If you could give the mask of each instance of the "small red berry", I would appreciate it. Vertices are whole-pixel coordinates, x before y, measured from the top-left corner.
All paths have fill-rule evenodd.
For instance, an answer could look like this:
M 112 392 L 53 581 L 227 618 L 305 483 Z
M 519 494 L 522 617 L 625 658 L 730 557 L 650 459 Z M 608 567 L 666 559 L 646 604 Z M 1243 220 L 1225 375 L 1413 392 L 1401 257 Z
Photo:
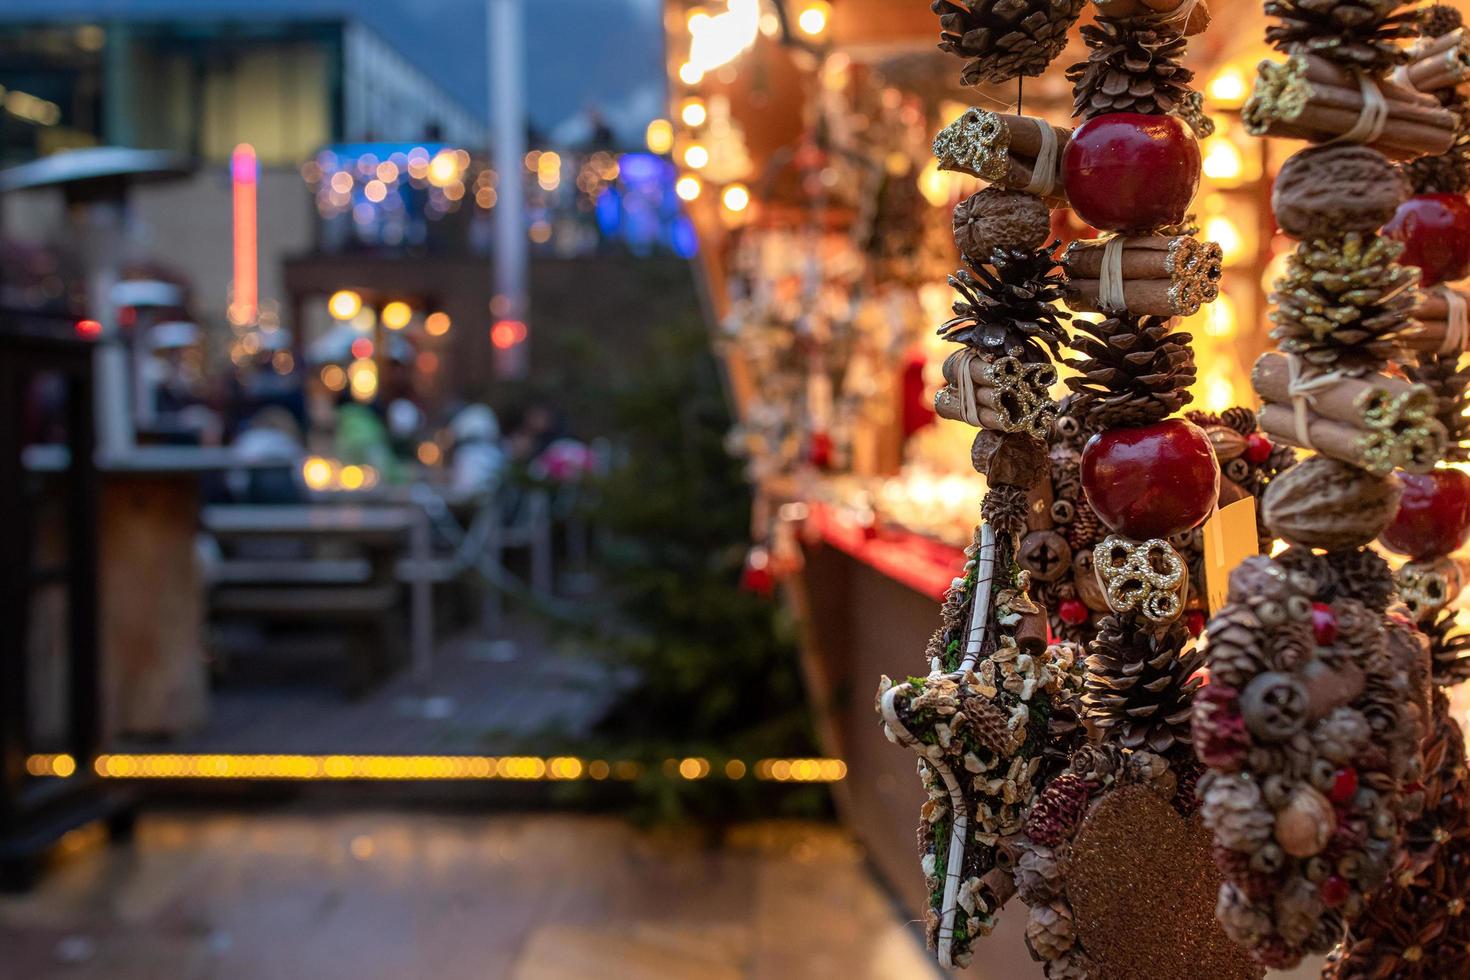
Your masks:
M 1338 626 L 1336 614 L 1327 603 L 1317 602 L 1312 604 L 1312 627 L 1315 643 L 1320 646 L 1328 646 L 1335 642 L 1338 637 Z
M 1264 464 L 1269 459 L 1274 448 L 1268 437 L 1262 433 L 1256 432 L 1248 436 L 1243 454 L 1249 463 L 1256 465 Z
M 1062 621 L 1073 626 L 1081 625 L 1089 619 L 1090 611 L 1086 604 L 1076 599 L 1067 599 L 1058 604 L 1058 614 Z
M 1198 638 L 1203 632 L 1206 624 L 1206 620 L 1203 612 L 1198 610 L 1188 610 L 1185 615 L 1185 623 L 1192 637 Z
M 1330 907 L 1339 907 L 1347 901 L 1351 890 L 1349 883 L 1339 875 L 1332 875 L 1323 880 L 1320 886 L 1320 894 L 1325 904 Z
M 1333 803 L 1344 803 L 1352 799 L 1357 791 L 1359 782 L 1356 770 L 1350 767 L 1345 767 L 1336 772 L 1329 796 Z

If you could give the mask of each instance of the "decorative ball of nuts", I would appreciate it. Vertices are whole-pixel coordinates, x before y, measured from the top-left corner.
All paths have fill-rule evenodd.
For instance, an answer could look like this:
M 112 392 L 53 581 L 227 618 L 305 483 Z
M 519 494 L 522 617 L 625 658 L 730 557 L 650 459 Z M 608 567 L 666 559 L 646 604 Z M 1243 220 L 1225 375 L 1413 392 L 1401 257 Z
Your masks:
M 1305 240 L 1356 231 L 1373 232 L 1391 218 L 1398 207 L 1412 192 L 1405 178 L 1380 152 L 1361 145 L 1333 145 L 1303 150 L 1292 156 L 1281 168 L 1274 185 L 1271 205 L 1281 229 L 1295 238 Z
M 1321 456 L 1313 456 L 1295 465 L 1271 481 L 1264 495 L 1262 517 L 1273 534 L 1293 544 L 1332 551 L 1359 547 L 1372 541 L 1394 519 L 1402 487 L 1390 476 L 1378 477 L 1351 465 Z
M 953 213 L 954 234 L 957 246 L 972 264 L 986 264 L 995 248 L 1029 250 L 1037 248 L 1046 242 L 1050 233 L 1050 211 L 1040 197 L 1021 191 L 989 186 L 958 204 Z

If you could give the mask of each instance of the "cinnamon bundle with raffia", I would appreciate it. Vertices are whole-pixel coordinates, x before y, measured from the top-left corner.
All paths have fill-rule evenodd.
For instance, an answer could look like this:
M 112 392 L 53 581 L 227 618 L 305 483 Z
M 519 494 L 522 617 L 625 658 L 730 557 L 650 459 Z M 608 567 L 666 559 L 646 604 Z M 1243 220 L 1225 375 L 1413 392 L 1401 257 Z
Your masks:
M 1062 183 L 1060 161 L 1071 133 L 1069 129 L 1052 126 L 1043 120 L 1032 117 L 998 113 L 972 107 L 934 137 L 933 148 L 940 169 L 962 172 L 1007 189 L 1024 190 L 1042 197 L 1052 207 L 1066 207 L 1065 189 Z M 1038 163 L 1046 170 L 1038 176 Z
M 1356 75 L 1319 56 L 1297 53 L 1283 62 L 1262 61 L 1258 66 L 1258 76 L 1253 90 L 1242 111 L 1242 119 L 1249 133 L 1324 142 L 1360 133 L 1349 141 L 1367 144 L 1388 156 L 1401 159 L 1443 153 L 1454 143 L 1457 118 L 1430 96 L 1391 81 Z M 1361 131 L 1365 121 L 1365 85 L 1373 88 L 1382 97 L 1386 112 L 1377 136 Z
M 1257 360 L 1250 380 L 1264 404 L 1257 416 L 1260 427 L 1273 441 L 1283 442 L 1357 466 L 1376 475 L 1385 475 L 1397 468 L 1416 473 L 1428 472 L 1441 457 L 1447 443 L 1447 432 L 1435 416 L 1437 398 L 1427 386 L 1376 373 L 1359 379 L 1338 375 L 1304 375 L 1294 380 L 1289 356 L 1269 351 Z M 1303 410 L 1296 411 L 1299 399 Z
M 1077 312 L 1128 312 L 1141 315 L 1188 316 L 1198 311 L 1201 305 L 1217 299 L 1222 271 L 1222 248 L 1215 242 L 1204 242 L 1184 235 L 1128 237 L 1112 247 L 1121 252 L 1113 272 L 1120 277 L 1122 309 L 1109 309 L 1104 270 L 1110 239 L 1082 240 L 1071 242 L 1062 259 L 1067 273 L 1066 304 Z
M 1470 39 L 1461 27 L 1438 38 L 1423 40 L 1411 49 L 1411 60 L 1397 69 L 1392 77 L 1395 82 L 1408 86 L 1421 93 L 1434 93 L 1452 88 L 1470 78 Z
M 1057 404 L 1051 399 L 1049 389 L 1058 381 L 1055 366 L 1050 362 L 1024 363 L 1011 356 L 988 360 L 975 356 L 970 348 L 961 348 L 947 357 L 942 368 L 947 385 L 935 395 L 935 412 L 943 418 L 962 421 L 998 432 L 1024 432 L 1044 438 L 1057 414 Z M 966 418 L 964 388 L 968 385 L 972 392 L 974 411 L 970 418 Z
M 1419 303 L 1412 313 L 1415 322 L 1399 336 L 1398 343 L 1419 353 L 1448 355 L 1465 352 L 1470 335 L 1465 321 L 1466 311 L 1470 309 L 1470 295 L 1443 284 L 1421 291 Z

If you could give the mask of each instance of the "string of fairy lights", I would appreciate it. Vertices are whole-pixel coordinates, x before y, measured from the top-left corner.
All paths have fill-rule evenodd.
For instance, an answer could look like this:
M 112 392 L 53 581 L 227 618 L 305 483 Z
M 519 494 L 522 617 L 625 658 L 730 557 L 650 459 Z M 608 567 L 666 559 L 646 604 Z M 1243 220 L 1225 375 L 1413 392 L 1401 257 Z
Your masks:
M 317 781 L 491 781 L 628 782 L 652 776 L 689 781 L 716 779 L 787 783 L 836 783 L 846 778 L 847 766 L 842 760 L 830 758 L 764 758 L 752 762 L 736 759 L 714 761 L 701 757 L 670 758 L 657 765 L 628 760 L 585 759 L 573 756 L 222 754 L 114 754 L 99 755 L 90 765 L 95 776 L 111 780 L 190 780 Z M 82 767 L 74 756 L 62 753 L 30 755 L 25 766 L 32 777 L 68 779 L 78 775 Z

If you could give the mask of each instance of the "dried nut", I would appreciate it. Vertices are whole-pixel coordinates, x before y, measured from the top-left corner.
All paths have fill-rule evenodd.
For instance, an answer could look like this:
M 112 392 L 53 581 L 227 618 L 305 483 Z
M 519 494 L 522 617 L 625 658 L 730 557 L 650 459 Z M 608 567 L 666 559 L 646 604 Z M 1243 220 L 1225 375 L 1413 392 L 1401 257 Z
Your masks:
M 1347 463 L 1314 455 L 1290 468 L 1270 482 L 1263 499 L 1263 519 L 1274 535 L 1294 544 L 1331 551 L 1355 548 L 1371 542 L 1395 517 L 1401 490 L 1399 483 L 1390 476 L 1377 477 Z
M 1022 538 L 1016 553 L 1017 564 L 1024 570 L 1030 572 L 1033 581 L 1054 582 L 1070 570 L 1072 563 L 1071 549 L 1066 539 L 1055 531 L 1039 530 L 1030 532 Z
M 972 463 L 977 472 L 985 476 L 989 484 L 1009 484 L 1024 488 L 1036 485 L 1044 474 L 1050 473 L 1046 444 L 1025 432 L 1002 433 L 983 428 L 977 435 L 972 446 Z
M 1261 740 L 1275 742 L 1285 741 L 1303 728 L 1307 720 L 1310 701 L 1306 688 L 1296 679 L 1285 673 L 1270 671 L 1253 678 L 1241 694 L 1240 705 L 1243 718 L 1250 732 Z
M 959 250 L 975 265 L 988 263 L 992 252 L 997 248 L 1027 250 L 1038 248 L 1047 241 L 1050 234 L 1050 211 L 1040 197 L 1022 191 L 989 186 L 956 205 L 953 214 L 954 237 Z
M 1288 802 L 1276 815 L 1275 838 L 1288 855 L 1299 858 L 1307 858 L 1321 853 L 1326 846 L 1336 825 L 1336 818 L 1331 804 L 1325 796 L 1309 786 L 1303 785 L 1297 789 Z
M 1312 239 L 1354 231 L 1371 233 L 1385 223 L 1411 192 L 1406 179 L 1381 153 L 1360 145 L 1334 145 L 1303 150 L 1286 161 L 1275 180 L 1271 205 L 1281 229 L 1297 239 Z
M 1244 452 L 1247 442 L 1246 437 L 1236 430 L 1224 425 L 1211 425 L 1204 428 L 1217 458 L 1222 465 L 1227 462 L 1241 456 Z
M 1093 553 L 1092 549 L 1076 552 L 1073 556 L 1073 580 L 1077 597 L 1093 612 L 1109 612 L 1106 594 L 1095 572 Z

